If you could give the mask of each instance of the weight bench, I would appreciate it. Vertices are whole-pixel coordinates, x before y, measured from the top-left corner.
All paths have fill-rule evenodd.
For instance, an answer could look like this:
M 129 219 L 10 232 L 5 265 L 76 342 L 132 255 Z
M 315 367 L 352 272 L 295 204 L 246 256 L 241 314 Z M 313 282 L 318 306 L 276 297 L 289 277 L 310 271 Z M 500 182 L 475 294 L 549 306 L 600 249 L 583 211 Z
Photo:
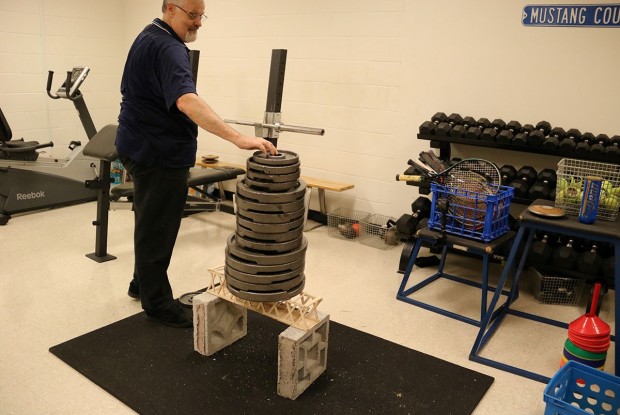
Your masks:
M 105 126 L 94 136 L 90 140 L 83 150 L 83 154 L 100 160 L 98 176 L 95 180 L 86 181 L 86 188 L 97 189 L 97 218 L 93 223 L 96 227 L 96 241 L 95 252 L 85 255 L 99 263 L 117 258 L 107 253 L 108 215 L 111 200 L 116 200 L 126 196 L 130 201 L 133 195 L 133 183 L 126 183 L 111 189 L 111 181 L 110 177 L 111 163 L 117 159 L 118 155 L 115 144 L 118 125 L 109 124 Z M 200 186 L 212 184 L 234 179 L 241 174 L 245 174 L 245 170 L 237 167 L 219 167 L 211 169 L 191 168 L 188 180 L 188 186 L 201 194 L 208 195 Z M 224 201 L 223 187 L 219 185 L 220 193 Z M 210 197 L 211 203 L 215 200 Z
M 36 150 L 48 147 L 54 147 L 52 142 L 41 144 L 37 141 L 26 141 L 22 138 L 11 141 L 12 137 L 12 131 L 1 109 L 0 110 L 0 159 L 8 160 L 31 161 L 36 161 L 39 154 Z

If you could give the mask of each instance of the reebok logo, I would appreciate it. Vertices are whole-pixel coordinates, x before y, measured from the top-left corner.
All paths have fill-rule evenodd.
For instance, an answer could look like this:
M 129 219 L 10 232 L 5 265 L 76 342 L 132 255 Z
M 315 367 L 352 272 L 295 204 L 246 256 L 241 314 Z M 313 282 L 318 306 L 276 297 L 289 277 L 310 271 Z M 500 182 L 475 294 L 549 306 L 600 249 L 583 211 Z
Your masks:
M 21 193 L 17 193 L 16 196 L 16 200 L 23 200 L 38 199 L 45 198 L 45 191 L 38 191 L 40 192 Z

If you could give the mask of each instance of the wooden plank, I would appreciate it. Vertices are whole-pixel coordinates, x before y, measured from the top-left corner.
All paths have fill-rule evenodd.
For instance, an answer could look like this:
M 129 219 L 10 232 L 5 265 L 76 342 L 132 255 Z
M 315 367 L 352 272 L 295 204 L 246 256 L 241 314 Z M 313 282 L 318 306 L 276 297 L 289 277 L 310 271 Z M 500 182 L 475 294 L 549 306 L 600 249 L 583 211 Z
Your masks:
M 300 176 L 305 182 L 308 187 L 340 192 L 354 188 L 354 184 L 331 181 L 325 179 L 321 179 L 305 176 Z M 198 160 L 195 165 L 206 168 L 229 167 L 234 167 L 246 169 L 245 165 L 220 161 L 219 161 L 209 163 Z

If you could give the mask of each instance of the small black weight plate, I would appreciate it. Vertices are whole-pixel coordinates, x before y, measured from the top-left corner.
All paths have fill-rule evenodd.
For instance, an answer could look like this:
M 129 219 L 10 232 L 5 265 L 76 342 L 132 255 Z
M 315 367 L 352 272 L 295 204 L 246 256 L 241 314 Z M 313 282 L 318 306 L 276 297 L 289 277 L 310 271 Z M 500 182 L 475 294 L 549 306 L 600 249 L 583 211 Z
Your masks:
M 239 298 L 244 299 L 249 301 L 266 302 L 274 302 L 287 300 L 303 292 L 303 290 L 305 283 L 305 278 L 300 285 L 291 290 L 285 291 L 279 291 L 267 293 L 260 293 L 249 291 L 240 290 L 228 284 L 228 288 L 231 293 Z
M 289 174 L 282 174 L 278 175 L 261 173 L 253 170 L 246 170 L 246 178 L 255 181 L 263 183 L 273 183 L 294 182 L 298 180 L 300 176 L 300 170 Z
M 270 154 L 263 154 L 260 150 L 254 153 L 251 158 L 253 162 L 260 164 L 271 166 L 285 166 L 294 164 L 299 163 L 299 157 L 296 153 L 288 151 L 278 150 L 278 154 L 274 156 Z
M 304 224 L 305 218 L 303 217 L 290 222 L 278 224 L 264 223 L 257 223 L 246 219 L 239 215 L 237 215 L 237 225 L 258 233 L 276 233 L 276 234 L 289 232 L 298 228 Z
M 248 291 L 261 292 L 287 291 L 296 288 L 299 284 L 303 282 L 304 277 L 303 273 L 301 276 L 287 280 L 278 282 L 264 283 L 257 282 L 255 283 L 250 283 L 238 280 L 227 274 L 225 276 L 227 285 L 231 286 L 231 285 L 240 290 Z M 260 282 L 260 276 L 255 279 Z
M 242 226 L 237 226 L 236 230 L 238 234 L 244 237 L 263 241 L 284 242 L 290 241 L 295 239 L 302 235 L 304 230 L 304 226 L 303 225 L 298 228 L 291 230 L 287 232 L 279 233 L 266 233 L 256 232 L 250 229 L 246 228 Z
M 262 203 L 289 203 L 304 198 L 307 188 L 305 182 L 299 179 L 296 187 L 285 192 L 266 192 L 253 189 L 245 184 L 245 179 L 242 180 L 237 182 L 236 188 L 237 194 L 238 194 L 251 201 Z
M 243 237 L 237 233 L 235 236 L 235 242 L 244 249 L 262 252 L 271 252 L 282 253 L 294 250 L 301 246 L 302 240 L 302 236 L 293 240 L 284 242 L 267 242 Z
M 305 258 L 307 247 L 307 241 L 304 237 L 302 240 L 302 244 L 295 250 L 283 253 L 273 253 L 269 254 L 250 251 L 245 249 L 237 244 L 235 240 L 235 234 L 231 234 L 227 241 L 227 254 L 243 261 L 260 265 L 277 265 L 290 263 Z
M 236 270 L 230 266 L 225 265 L 225 273 L 238 280 L 250 283 L 254 283 L 258 277 L 261 283 L 268 283 L 286 281 L 304 275 L 304 265 L 291 271 L 263 274 L 252 274 Z
M 305 197 L 292 202 L 282 203 L 264 203 L 252 201 L 247 199 L 238 193 L 236 196 L 235 202 L 238 208 L 247 211 L 271 213 L 288 213 L 297 211 L 305 208 Z
M 267 223 L 274 224 L 288 223 L 296 220 L 305 216 L 305 209 L 303 208 L 293 212 L 285 213 L 262 213 L 254 212 L 238 207 L 237 214 L 248 220 L 258 223 L 262 223 L 267 224 Z
M 249 263 L 234 257 L 228 253 L 228 248 L 225 251 L 225 264 L 230 267 L 241 272 L 258 275 L 259 274 L 265 275 L 266 274 L 288 272 L 301 267 L 305 265 L 305 258 L 300 258 L 293 262 L 287 264 L 269 265 L 261 265 L 261 266 L 251 263 Z
M 247 171 L 252 171 L 270 175 L 282 175 L 289 174 L 300 171 L 300 165 L 299 161 L 294 164 L 283 166 L 272 166 L 260 164 L 255 162 L 250 158 L 248 158 L 246 166 Z
M 245 184 L 250 187 L 257 190 L 261 190 L 267 192 L 271 194 L 280 194 L 274 192 L 281 192 L 290 190 L 296 188 L 298 184 L 298 180 L 287 182 L 267 182 L 252 180 L 247 175 L 244 180 Z

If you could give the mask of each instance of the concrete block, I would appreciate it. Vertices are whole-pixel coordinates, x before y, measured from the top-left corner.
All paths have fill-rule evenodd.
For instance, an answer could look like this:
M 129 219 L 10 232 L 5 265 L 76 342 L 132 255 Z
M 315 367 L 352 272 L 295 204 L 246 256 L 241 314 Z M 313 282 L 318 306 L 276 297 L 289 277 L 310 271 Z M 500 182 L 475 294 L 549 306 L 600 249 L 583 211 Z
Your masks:
M 290 327 L 279 335 L 278 348 L 278 372 L 277 393 L 284 397 L 294 400 L 302 393 L 325 371 L 327 364 L 327 358 L 329 327 L 329 315 L 319 312 L 320 322 L 310 330 L 306 331 Z
M 244 337 L 247 333 L 247 309 L 229 302 L 207 292 L 194 296 L 192 301 L 193 307 L 194 333 L 194 349 L 201 354 L 209 356 L 226 347 L 238 340 Z

